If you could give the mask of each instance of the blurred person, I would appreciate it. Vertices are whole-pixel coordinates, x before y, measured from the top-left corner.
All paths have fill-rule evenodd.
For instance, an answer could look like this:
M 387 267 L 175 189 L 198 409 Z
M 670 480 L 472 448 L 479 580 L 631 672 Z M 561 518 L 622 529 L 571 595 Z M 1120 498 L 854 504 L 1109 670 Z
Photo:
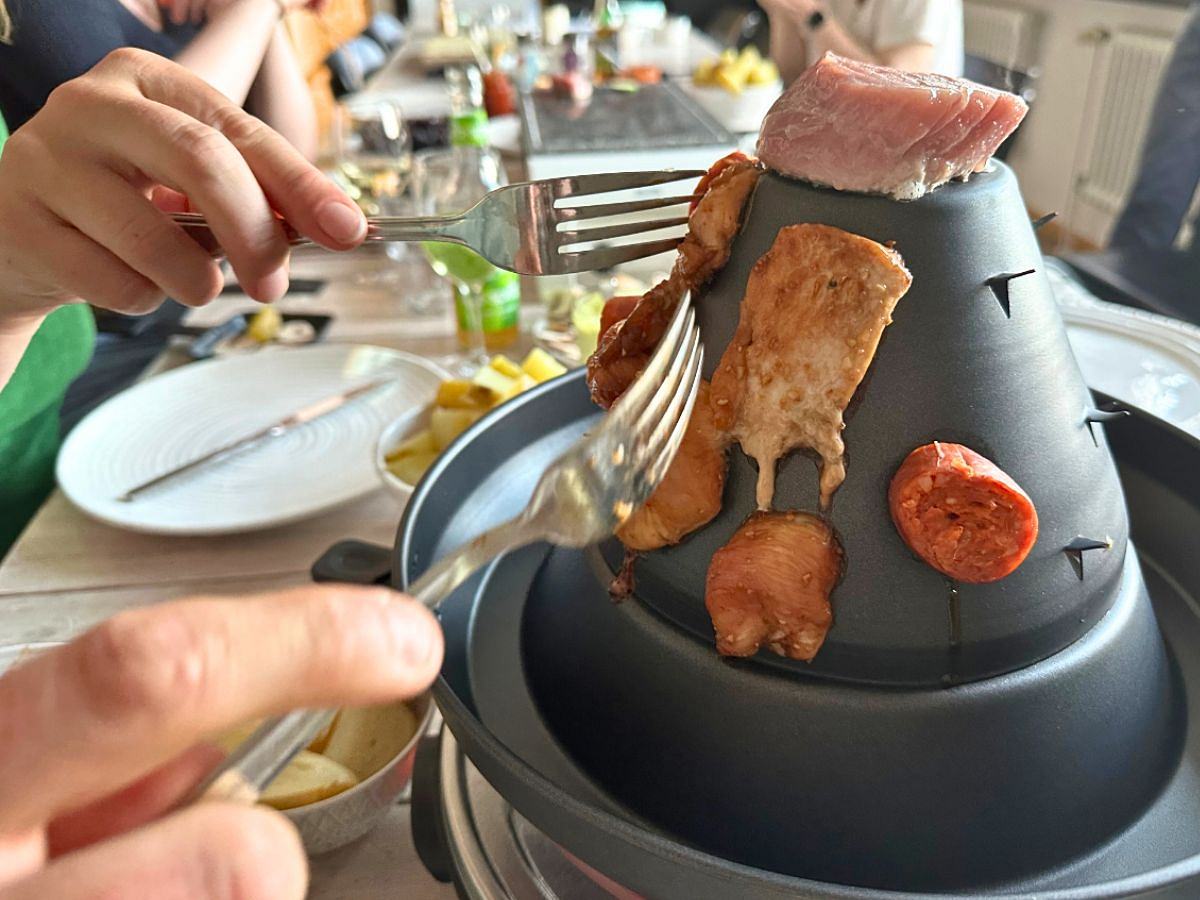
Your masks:
M 111 51 L 122 47 L 140 48 L 177 61 L 281 133 L 311 159 L 317 151 L 316 116 L 306 82 L 281 22 L 288 9 L 318 6 L 317 0 L 65 0 L 6 0 L 8 24 L 6 38 L 0 45 L 0 109 L 10 130 L 16 130 L 40 108 L 55 87 L 87 71 Z
M 1137 177 L 1130 196 L 1115 226 L 1110 242 L 1113 248 L 1167 250 L 1173 247 L 1200 183 L 1200 3 L 1193 2 L 1162 79 L 1143 146 Z M 1193 254 L 1200 254 L 1200 243 L 1193 239 L 1191 249 Z
M 312 586 L 256 597 L 191 599 L 118 614 L 67 645 L 23 662 L 0 679 L 0 900 L 164 896 L 219 900 L 300 900 L 308 885 L 305 855 L 296 831 L 282 814 L 256 807 L 210 801 L 176 808 L 224 755 L 206 740 L 255 719 L 292 709 L 383 703 L 423 693 L 440 670 L 443 648 L 438 622 L 423 606 L 383 588 Z M 209 302 L 222 287 L 218 265 L 163 213 L 187 205 L 206 214 L 250 296 L 272 301 L 286 291 L 288 248 L 275 208 L 299 231 L 331 249 L 347 250 L 363 240 L 367 225 L 357 207 L 280 136 L 185 69 L 148 53 L 123 49 L 54 92 L 41 111 L 12 135 L 0 157 L 0 387 L 9 386 L 44 318 L 85 296 L 110 309 L 147 313 L 169 293 L 194 306 Z
M 770 22 L 770 52 L 786 84 L 828 51 L 856 60 L 912 71 L 927 71 L 957 77 L 963 73 L 963 0 L 758 0 Z
M 316 116 L 306 83 L 280 21 L 286 10 L 312 5 L 308 0 L 0 0 L 0 116 L 17 135 L 58 86 L 83 73 L 115 48 L 134 47 L 177 60 L 237 105 L 250 109 L 310 158 L 317 148 Z M 72 400 L 78 414 L 135 376 L 147 358 L 166 345 L 165 328 L 133 348 L 111 338 L 102 345 L 92 371 L 84 374 L 92 358 L 96 334 L 94 318 L 86 307 L 74 304 L 46 315 L 23 367 L 0 395 L 0 558 L 54 486 L 53 466 L 60 439 L 60 416 L 76 378 L 84 400 Z M 87 145 L 98 142 L 110 123 L 92 116 L 82 116 L 70 126 L 72 140 Z M 159 319 L 178 321 L 184 310 L 175 303 L 161 310 Z

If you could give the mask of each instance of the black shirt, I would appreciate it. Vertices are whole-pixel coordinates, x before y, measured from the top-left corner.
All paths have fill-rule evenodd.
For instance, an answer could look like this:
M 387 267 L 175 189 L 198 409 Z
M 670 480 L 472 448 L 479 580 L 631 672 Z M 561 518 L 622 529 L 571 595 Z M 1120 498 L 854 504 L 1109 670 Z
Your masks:
M 110 52 L 121 47 L 139 48 L 170 58 L 176 56 L 197 33 L 197 26 L 165 24 L 162 33 L 151 29 L 117 0 L 6 0 L 13 23 L 12 44 L 0 44 L 0 110 L 10 130 L 18 128 L 41 108 L 51 91 L 64 82 L 84 73 Z

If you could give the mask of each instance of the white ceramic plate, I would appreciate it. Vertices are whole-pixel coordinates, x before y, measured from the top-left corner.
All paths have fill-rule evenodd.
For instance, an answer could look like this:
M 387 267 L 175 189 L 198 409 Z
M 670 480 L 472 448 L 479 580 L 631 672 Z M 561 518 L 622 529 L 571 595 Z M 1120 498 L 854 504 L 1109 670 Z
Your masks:
M 380 486 L 372 461 L 382 427 L 412 409 L 429 404 L 446 373 L 431 362 L 409 354 L 372 346 L 326 344 L 307 347 L 269 349 L 248 355 L 191 364 L 142 382 L 98 407 L 72 431 L 59 454 L 57 480 L 70 500 L 91 516 L 121 528 L 157 534 L 208 535 L 256 530 L 303 519 L 362 496 Z M 259 429 L 315 401 L 382 377 L 394 378 L 394 382 L 351 401 L 342 408 L 244 452 L 143 493 L 129 503 L 115 499 L 131 487 Z
M 1072 347 L 1089 386 L 1151 413 L 1200 438 L 1200 328 L 1167 317 L 1095 299 L 1051 264 L 1047 269 L 1067 327 Z

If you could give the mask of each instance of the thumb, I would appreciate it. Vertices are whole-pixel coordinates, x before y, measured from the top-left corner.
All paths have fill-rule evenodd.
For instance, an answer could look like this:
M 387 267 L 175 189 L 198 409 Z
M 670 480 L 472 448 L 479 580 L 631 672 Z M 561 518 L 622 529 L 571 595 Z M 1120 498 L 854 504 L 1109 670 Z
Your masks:
M 292 825 L 280 814 L 262 808 L 205 802 L 139 830 L 60 858 L 36 874 L 0 890 L 0 900 L 38 900 L 52 896 L 56 900 L 141 900 L 150 894 L 157 897 L 185 897 L 200 900 L 303 900 L 307 886 L 307 863 L 299 837 Z

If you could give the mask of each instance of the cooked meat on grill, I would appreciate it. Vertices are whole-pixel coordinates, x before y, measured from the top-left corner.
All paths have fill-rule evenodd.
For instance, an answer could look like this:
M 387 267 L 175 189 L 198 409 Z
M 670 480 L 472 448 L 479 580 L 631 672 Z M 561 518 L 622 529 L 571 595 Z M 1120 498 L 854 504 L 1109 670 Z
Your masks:
M 712 378 L 711 400 L 717 428 L 729 434 L 758 464 L 757 504 L 767 510 L 773 503 L 776 461 L 797 448 L 811 448 L 821 457 L 820 502 L 824 510 L 844 478 L 843 413 L 873 359 L 884 328 L 891 322 L 891 313 L 912 282 L 899 254 L 876 242 L 827 225 L 801 224 L 781 229 L 771 249 L 756 264 L 748 281 L 737 329 Z
M 727 464 L 726 455 L 727 440 L 715 427 L 709 399 L 710 391 L 708 382 L 702 382 L 683 441 L 664 479 L 645 504 L 618 529 L 617 536 L 631 550 L 646 551 L 678 543 L 683 537 L 711 521 L 721 509 Z
M 820 517 L 802 512 L 756 512 L 712 558 L 707 574 L 706 605 L 715 629 L 718 650 L 722 655 L 751 656 L 764 645 L 778 654 L 809 662 L 822 646 L 833 619 L 828 597 L 842 574 L 842 550 L 831 528 Z
M 595 353 L 588 359 L 588 382 L 594 402 L 607 409 L 641 372 L 670 321 L 676 305 L 684 295 L 702 285 L 727 262 L 732 241 L 740 227 L 742 210 L 762 171 L 755 161 L 744 159 L 731 162 L 719 161 L 713 168 L 719 170 L 690 215 L 688 234 L 679 246 L 677 258 L 670 276 L 649 291 L 624 319 L 604 332 Z
M 889 488 L 889 505 L 894 523 L 905 543 L 926 563 L 957 581 L 976 583 L 992 582 L 1008 575 L 1022 563 L 1036 541 L 1039 520 L 1033 503 L 1021 487 L 994 463 L 969 448 L 958 444 L 935 442 L 913 450 L 894 475 Z

